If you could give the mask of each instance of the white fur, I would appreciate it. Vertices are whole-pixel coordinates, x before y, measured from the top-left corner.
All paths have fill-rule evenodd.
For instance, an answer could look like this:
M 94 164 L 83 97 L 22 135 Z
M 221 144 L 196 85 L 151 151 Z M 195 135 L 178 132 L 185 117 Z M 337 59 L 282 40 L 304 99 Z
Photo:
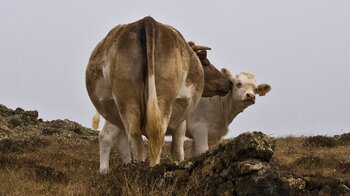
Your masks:
M 186 84 L 184 84 L 180 89 L 179 93 L 177 97 L 178 98 L 184 98 L 188 99 L 192 97 L 191 96 L 193 95 L 194 88 L 193 90 L 193 85 L 186 86 Z
M 186 120 L 187 122 L 187 131 L 186 136 L 192 137 L 193 141 L 191 151 L 191 157 L 202 153 L 209 149 L 209 145 L 219 144 L 228 131 L 228 127 L 235 117 L 246 108 L 255 103 L 246 101 L 248 92 L 256 96 L 256 85 L 255 76 L 245 72 L 243 72 L 232 78 L 235 84 L 239 83 L 243 84 L 241 88 L 234 87 L 226 96 L 222 97 L 217 96 L 209 98 L 202 98 L 198 104 L 196 109 L 192 112 Z
M 118 152 L 123 163 L 130 163 L 132 159 L 131 156 L 131 152 L 126 131 L 122 129 L 120 129 L 106 120 L 103 129 L 100 131 L 99 136 L 100 161 L 100 173 L 107 173 L 109 169 L 109 165 L 110 153 L 112 146 L 116 145 Z M 171 153 L 173 160 L 176 160 L 180 161 L 184 160 L 184 151 L 183 147 L 184 139 L 186 131 L 186 121 L 183 121 L 172 133 L 173 140 L 172 144 Z M 142 158 L 143 162 L 146 158 L 146 154 L 144 151 Z M 95 116 L 99 114 L 97 113 Z
M 180 161 L 184 160 L 184 149 L 183 147 L 186 130 L 186 121 L 183 121 L 173 132 L 172 130 L 172 135 L 173 141 L 172 139 L 171 153 L 172 159 L 176 161 Z
M 111 148 L 112 148 L 115 144 L 118 150 L 118 151 L 123 163 L 130 163 L 131 161 L 130 147 L 129 145 L 128 138 L 125 131 L 120 129 L 116 126 L 112 124 L 107 121 L 106 120 L 103 128 L 99 134 L 99 138 L 100 160 L 100 172 L 103 173 L 107 173 L 109 169 L 109 161 Z

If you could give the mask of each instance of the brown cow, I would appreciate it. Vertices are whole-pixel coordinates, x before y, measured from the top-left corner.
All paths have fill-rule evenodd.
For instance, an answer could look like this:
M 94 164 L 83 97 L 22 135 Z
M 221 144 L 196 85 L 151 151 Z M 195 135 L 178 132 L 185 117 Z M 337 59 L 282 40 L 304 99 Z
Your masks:
M 215 68 L 210 64 L 204 66 L 210 66 L 203 69 L 202 65 L 196 54 L 178 31 L 170 26 L 162 24 L 149 17 L 143 19 L 130 24 L 120 25 L 112 29 L 108 34 L 96 47 L 92 53 L 86 71 L 86 85 L 89 96 L 97 110 L 105 119 L 120 129 L 124 130 L 128 138 L 133 156 L 136 161 L 144 160 L 142 133 L 149 139 L 149 158 L 151 167 L 159 163 L 162 144 L 167 127 L 175 130 L 184 129 L 185 120 L 188 115 L 195 107 L 201 96 L 225 95 L 230 90 L 232 83 L 230 79 Z M 101 173 L 107 170 L 101 169 Z

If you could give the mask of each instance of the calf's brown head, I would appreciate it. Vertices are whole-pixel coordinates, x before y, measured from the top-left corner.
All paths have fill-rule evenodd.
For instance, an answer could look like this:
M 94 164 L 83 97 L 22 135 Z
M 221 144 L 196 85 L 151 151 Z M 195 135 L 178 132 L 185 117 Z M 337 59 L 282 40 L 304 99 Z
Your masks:
M 202 95 L 202 97 L 211 97 L 217 95 L 223 96 L 227 94 L 231 89 L 233 85 L 232 80 L 225 75 L 216 68 L 210 62 L 207 58 L 207 50 L 211 50 L 211 48 L 204 46 L 196 45 L 192 42 L 188 42 L 188 43 L 196 54 L 201 62 L 204 72 L 204 89 Z

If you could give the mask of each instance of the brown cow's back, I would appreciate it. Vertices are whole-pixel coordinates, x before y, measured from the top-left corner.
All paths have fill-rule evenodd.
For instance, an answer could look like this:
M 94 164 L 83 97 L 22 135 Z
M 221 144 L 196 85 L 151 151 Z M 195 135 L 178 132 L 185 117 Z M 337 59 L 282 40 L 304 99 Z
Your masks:
M 189 112 L 197 103 L 201 95 L 203 87 L 203 71 L 200 63 L 195 54 L 178 32 L 169 26 L 158 23 L 149 17 L 133 23 L 119 26 L 113 29 L 95 49 L 91 56 L 86 73 L 86 82 L 89 95 L 97 110 L 104 118 L 127 132 L 133 144 L 137 160 L 141 160 L 143 148 L 141 144 L 142 140 L 141 133 L 145 134 L 150 141 L 150 157 L 151 165 L 157 164 L 159 160 L 160 150 L 173 110 L 175 111 L 171 125 L 175 127 L 184 120 Z M 179 97 L 179 93 L 183 87 L 192 89 L 188 95 Z M 176 104 L 174 103 L 186 102 L 186 104 Z

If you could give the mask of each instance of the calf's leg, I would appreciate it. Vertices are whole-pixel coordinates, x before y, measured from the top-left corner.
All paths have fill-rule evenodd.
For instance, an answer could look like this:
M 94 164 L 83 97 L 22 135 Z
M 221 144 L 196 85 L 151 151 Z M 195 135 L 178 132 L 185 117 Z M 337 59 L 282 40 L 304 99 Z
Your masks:
M 115 144 L 117 147 L 118 151 L 123 163 L 126 164 L 131 162 L 131 156 L 130 147 L 128 139 L 128 137 L 125 130 L 120 130 L 117 138 L 116 139 Z M 144 156 L 143 159 L 141 160 L 144 160 Z
M 109 169 L 109 165 L 110 153 L 112 147 L 114 143 L 114 141 L 118 134 L 119 129 L 116 129 L 116 126 L 113 125 L 107 121 L 106 120 L 103 129 L 100 131 L 99 136 L 99 141 L 100 161 L 100 173 L 107 173 Z
M 176 129 L 172 131 L 172 140 L 171 153 L 173 161 L 180 161 L 184 160 L 184 141 L 186 130 L 186 121 L 183 121 Z
M 199 129 L 200 131 L 193 133 L 191 133 L 193 138 L 193 141 L 191 151 L 191 157 L 196 156 L 202 153 L 203 153 L 209 149 L 208 142 L 208 132 L 205 128 L 203 129 Z

